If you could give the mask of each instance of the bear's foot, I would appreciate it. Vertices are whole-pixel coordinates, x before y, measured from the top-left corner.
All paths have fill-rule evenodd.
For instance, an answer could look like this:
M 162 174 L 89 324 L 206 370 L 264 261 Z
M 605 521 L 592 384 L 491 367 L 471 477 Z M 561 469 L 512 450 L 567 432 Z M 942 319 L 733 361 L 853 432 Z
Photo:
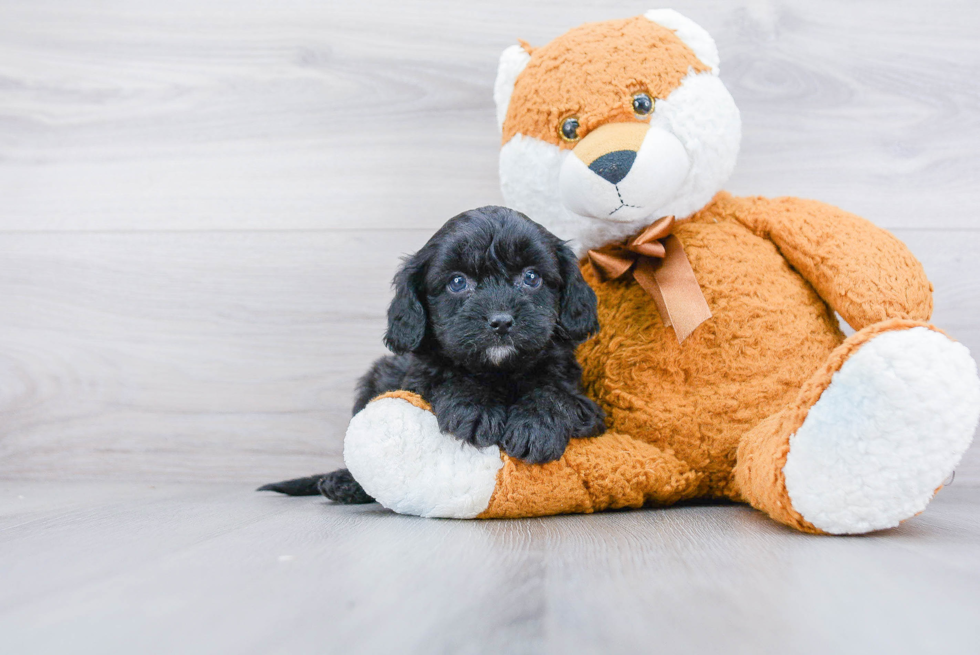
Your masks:
M 344 457 L 347 467 L 364 490 L 385 507 L 398 513 L 427 517 L 458 518 L 475 518 L 487 508 L 496 487 L 497 473 L 504 464 L 498 447 L 478 448 L 442 433 L 428 404 L 417 395 L 406 392 L 390 392 L 374 400 L 351 420 L 345 437 Z
M 782 522 L 807 531 L 837 534 L 855 534 L 890 528 L 922 511 L 969 448 L 980 413 L 980 384 L 975 363 L 965 347 L 926 325 L 897 319 L 871 326 L 853 335 L 832 354 L 826 368 L 815 374 L 802 390 L 797 404 L 764 422 L 748 434 L 740 447 L 737 479 L 743 494 L 751 503 Z
M 624 435 L 612 433 L 589 439 L 572 439 L 561 459 L 541 465 L 531 464 L 503 455 L 497 447 L 477 448 L 441 432 L 428 404 L 415 394 L 400 391 L 381 395 L 352 419 L 345 440 L 344 457 L 348 468 L 367 493 L 395 512 L 427 517 L 464 518 L 510 518 L 571 513 L 586 513 L 608 508 L 639 507 L 646 503 L 670 504 L 694 494 L 699 477 L 670 454 Z

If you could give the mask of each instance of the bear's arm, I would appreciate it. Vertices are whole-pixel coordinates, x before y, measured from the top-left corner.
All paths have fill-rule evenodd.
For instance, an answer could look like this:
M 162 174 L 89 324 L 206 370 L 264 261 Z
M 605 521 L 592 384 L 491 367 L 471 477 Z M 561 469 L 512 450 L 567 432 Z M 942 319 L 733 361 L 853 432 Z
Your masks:
M 889 318 L 929 320 L 932 310 L 932 287 L 922 266 L 902 242 L 888 232 L 857 216 L 820 202 L 790 197 L 772 199 L 760 198 L 739 198 L 735 217 L 755 233 L 774 242 L 787 260 L 815 289 L 820 296 L 855 330 Z

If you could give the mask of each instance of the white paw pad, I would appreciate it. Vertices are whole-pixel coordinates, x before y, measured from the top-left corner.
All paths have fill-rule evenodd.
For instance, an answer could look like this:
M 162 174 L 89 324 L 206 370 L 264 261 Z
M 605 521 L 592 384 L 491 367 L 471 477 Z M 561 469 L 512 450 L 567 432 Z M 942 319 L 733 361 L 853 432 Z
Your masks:
M 922 326 L 913 329 L 887 332 L 873 338 L 845 362 L 790 441 L 790 450 L 784 470 L 787 491 L 794 508 L 815 527 L 832 534 L 861 533 L 892 527 L 922 511 L 970 445 L 980 414 L 980 385 L 976 365 L 966 347 Z
M 365 490 L 385 507 L 398 513 L 425 517 L 474 518 L 487 508 L 496 485 L 497 473 L 503 464 L 498 447 L 477 448 L 440 431 L 434 415 L 400 398 L 384 398 L 373 402 L 352 418 L 345 437 L 344 457 L 347 467 Z

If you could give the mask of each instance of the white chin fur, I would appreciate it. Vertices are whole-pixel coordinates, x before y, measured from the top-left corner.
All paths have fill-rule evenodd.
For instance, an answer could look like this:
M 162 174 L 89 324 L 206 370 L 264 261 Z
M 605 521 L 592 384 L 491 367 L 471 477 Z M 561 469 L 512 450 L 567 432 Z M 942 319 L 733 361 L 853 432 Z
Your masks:
M 488 361 L 494 365 L 499 365 L 516 353 L 516 349 L 512 346 L 494 346 L 487 349 L 485 353 Z
M 657 211 L 674 198 L 677 191 L 690 172 L 691 162 L 681 142 L 669 132 L 657 126 L 651 126 L 646 135 L 629 172 L 619 183 L 613 184 L 596 174 L 576 156 L 565 158 L 560 172 L 559 191 L 566 208 L 572 213 L 616 223 L 631 223 L 645 219 L 655 220 L 663 215 Z
M 524 213 L 569 243 L 580 257 L 589 249 L 626 238 L 660 216 L 671 215 L 681 218 L 689 216 L 706 205 L 728 180 L 735 166 L 741 135 L 740 115 L 733 99 L 718 77 L 710 73 L 696 74 L 692 72 L 668 98 L 657 101 L 656 109 L 651 119 L 651 128 L 665 131 L 681 144 L 689 162 L 687 174 L 666 200 L 657 203 L 659 207 L 644 208 L 626 221 L 575 213 L 567 210 L 561 184 L 562 169 L 566 159 L 575 155 L 541 140 L 517 134 L 501 148 L 499 164 L 502 191 L 506 204 Z M 648 185 L 659 192 L 670 185 L 653 180 Z M 634 191 L 644 187 L 644 181 L 636 177 Z M 583 206 L 581 201 L 569 200 L 574 206 Z M 606 181 L 594 176 L 602 183 L 608 185 Z
M 893 527 L 922 511 L 970 445 L 980 413 L 980 386 L 976 365 L 965 347 L 924 326 L 877 335 L 844 363 L 792 439 L 784 470 L 787 491 L 794 507 L 808 522 L 831 534 L 855 534 Z

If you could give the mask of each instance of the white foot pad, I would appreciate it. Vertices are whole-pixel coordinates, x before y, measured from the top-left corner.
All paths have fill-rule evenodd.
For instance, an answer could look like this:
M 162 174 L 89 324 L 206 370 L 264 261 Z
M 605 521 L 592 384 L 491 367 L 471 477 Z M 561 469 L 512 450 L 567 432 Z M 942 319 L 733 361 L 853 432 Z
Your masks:
M 477 448 L 440 431 L 434 415 L 400 398 L 384 398 L 373 402 L 352 418 L 345 437 L 344 457 L 347 467 L 365 490 L 385 507 L 398 513 L 425 517 L 474 518 L 487 508 L 496 485 L 496 475 L 503 464 L 498 447 Z
M 887 332 L 873 338 L 843 364 L 790 442 L 790 450 L 784 470 L 787 491 L 794 507 L 808 522 L 830 534 L 862 533 L 892 527 L 922 511 L 970 445 L 980 414 L 980 386 L 976 364 L 965 347 L 928 328 L 917 328 Z

